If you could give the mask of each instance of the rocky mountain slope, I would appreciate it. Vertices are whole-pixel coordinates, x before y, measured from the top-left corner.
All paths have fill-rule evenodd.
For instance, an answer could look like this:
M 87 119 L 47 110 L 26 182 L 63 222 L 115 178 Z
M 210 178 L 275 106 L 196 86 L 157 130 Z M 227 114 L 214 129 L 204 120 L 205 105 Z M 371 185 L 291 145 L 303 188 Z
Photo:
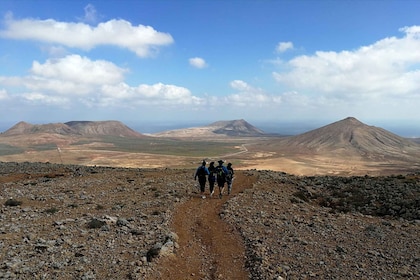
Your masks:
M 130 169 L 32 163 L 0 163 L 0 279 L 166 279 L 167 274 L 172 279 L 236 279 L 232 272 L 242 270 L 246 279 L 420 279 L 420 211 L 419 174 L 402 174 L 397 176 L 373 177 L 296 176 L 280 172 L 249 170 L 236 172 L 232 195 L 221 198 L 201 198 L 195 188 L 192 169 Z M 242 253 L 231 255 L 226 249 L 233 244 L 237 248 L 243 246 Z
M 183 138 L 196 137 L 211 137 L 215 138 L 232 136 L 253 137 L 260 136 L 264 136 L 265 134 L 263 131 L 253 126 L 249 123 L 242 119 L 238 120 L 224 121 L 218 121 L 202 127 L 195 127 L 183 129 L 179 129 L 161 132 L 152 134 L 153 136 L 158 137 L 179 137 Z
M 34 138 L 36 134 L 55 134 L 67 136 L 93 136 L 102 135 L 125 137 L 142 137 L 142 134 L 135 131 L 118 121 L 72 121 L 64 123 L 53 123 L 36 125 L 25 122 L 20 122 L 1 134 L 4 136 L 20 136 L 29 135 Z
M 22 121 L 13 126 L 9 129 L 2 133 L 3 136 L 11 136 L 32 135 L 33 138 L 35 134 L 42 134 L 40 133 L 49 134 L 72 135 L 80 134 L 78 132 L 67 125 L 62 123 L 52 123 L 48 124 L 36 125 L 25 122 Z
M 211 127 L 216 128 L 212 131 L 217 134 L 224 134 L 230 136 L 261 136 L 265 134 L 263 131 L 253 126 L 249 123 L 242 119 L 238 120 L 228 121 L 221 121 L 215 122 L 209 125 L 209 127 Z
M 417 154 L 420 152 L 420 144 L 401 137 L 381 128 L 367 125 L 352 117 L 347 118 L 317 129 L 298 135 L 286 138 L 281 144 L 292 150 L 313 151 L 320 153 L 335 153 L 345 155 L 354 155 L 372 158 L 408 158 L 412 153 Z
M 122 123 L 118 121 L 72 121 L 64 123 L 82 135 L 88 135 L 92 136 L 97 135 L 106 135 L 124 137 L 140 137 L 144 136 L 140 133 L 135 131 Z
M 290 137 L 287 142 L 288 144 L 298 146 L 304 146 L 308 148 L 313 148 L 317 150 L 338 149 L 347 149 L 349 148 L 380 152 L 387 151 L 391 148 L 401 151 L 405 148 L 409 148 L 418 145 L 411 141 L 396 135 L 379 127 L 369 126 L 352 117 L 347 118 L 317 129 L 295 136 Z

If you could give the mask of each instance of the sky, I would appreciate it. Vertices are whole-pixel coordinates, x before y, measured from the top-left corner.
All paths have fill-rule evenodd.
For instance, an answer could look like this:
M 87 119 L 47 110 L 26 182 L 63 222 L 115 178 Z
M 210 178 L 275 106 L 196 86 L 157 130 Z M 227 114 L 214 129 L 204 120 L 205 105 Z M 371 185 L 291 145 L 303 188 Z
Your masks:
M 412 129 L 406 136 L 420 136 L 420 1 L 414 0 L 341 0 L 276 0 L 183 0 L 146 0 L 69 1 L 41 0 L 0 0 L 0 125 L 7 126 L 23 121 L 35 124 L 84 120 L 117 120 L 129 124 L 145 124 L 210 123 L 215 121 L 243 119 L 252 124 L 308 123 L 327 124 L 351 116 L 369 125 L 395 129 L 403 126 Z

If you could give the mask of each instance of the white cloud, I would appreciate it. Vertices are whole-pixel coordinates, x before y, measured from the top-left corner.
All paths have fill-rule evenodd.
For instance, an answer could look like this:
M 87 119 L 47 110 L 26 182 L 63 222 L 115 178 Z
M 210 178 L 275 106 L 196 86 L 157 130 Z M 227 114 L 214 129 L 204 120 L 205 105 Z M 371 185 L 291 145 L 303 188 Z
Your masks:
M 241 80 L 235 80 L 231 82 L 230 83 L 231 88 L 232 88 L 239 91 L 247 91 L 245 92 L 256 91 L 252 87 L 245 82 Z
M 378 99 L 386 97 L 405 96 L 419 95 L 420 89 L 420 35 L 420 26 L 414 26 L 401 29 L 406 34 L 402 38 L 390 37 L 379 41 L 371 45 L 362 47 L 353 51 L 329 52 L 319 51 L 311 56 L 298 56 L 288 62 L 290 72 L 274 72 L 273 75 L 276 80 L 295 89 L 308 90 L 313 93 L 332 95 L 344 99 L 351 97 L 370 98 Z
M 294 47 L 292 42 L 279 42 L 277 46 L 276 47 L 276 51 L 280 53 L 286 52 L 286 51 L 294 48 Z
M 101 98 L 107 102 L 111 100 L 115 103 L 121 103 L 118 105 L 130 107 L 141 105 L 153 105 L 159 107 L 165 106 L 188 105 L 198 105 L 204 101 L 200 98 L 193 96 L 190 91 L 186 88 L 174 85 L 168 85 L 161 83 L 154 84 L 152 85 L 142 84 L 135 87 L 130 86 L 124 83 L 113 85 L 107 85 L 103 86 L 101 91 L 103 95 Z M 116 104 L 107 104 L 111 106 Z
M 193 57 L 195 58 L 190 58 L 189 60 L 189 64 L 194 67 L 200 69 L 204 68 L 208 66 L 206 62 L 203 58 L 197 57 Z
M 128 70 L 119 67 L 110 62 L 102 60 L 93 60 L 77 55 L 70 55 L 63 58 L 47 60 L 44 64 L 34 61 L 29 75 L 24 77 L 0 77 L 0 85 L 13 89 L 15 98 L 32 103 L 51 105 L 55 105 L 68 108 L 72 106 L 77 106 L 118 108 L 124 107 L 132 109 L 142 105 L 148 106 L 152 105 L 158 108 L 177 106 L 199 105 L 205 103 L 205 99 L 200 98 L 192 95 L 189 89 L 180 86 L 157 83 L 152 85 L 144 84 L 130 86 L 124 82 L 124 74 Z M 6 91 L 0 91 L 0 99 L 7 96 Z
M 85 14 L 83 20 L 86 22 L 92 22 L 92 23 L 97 21 L 97 13 L 96 9 L 93 4 L 89 4 L 85 6 L 84 10 Z
M 4 89 L 0 89 L 0 100 L 4 100 L 9 98 L 9 97 L 6 90 Z
M 281 96 L 270 95 L 266 93 L 260 88 L 256 88 L 241 80 L 235 80 L 230 83 L 231 88 L 238 91 L 238 93 L 233 94 L 226 97 L 225 98 L 226 103 L 230 106 L 248 106 L 252 107 L 271 106 L 281 103 Z
M 36 93 L 34 100 L 41 101 L 45 99 L 37 98 L 41 95 L 49 96 L 60 95 L 69 97 L 74 96 L 80 96 L 89 95 L 98 91 L 104 84 L 116 84 L 124 80 L 124 74 L 128 70 L 119 67 L 112 63 L 104 60 L 97 60 L 93 61 L 87 58 L 76 55 L 69 55 L 65 57 L 57 59 L 50 59 L 42 64 L 37 61 L 34 61 L 29 75 L 24 77 L 0 77 L 0 84 L 11 87 L 22 88 L 32 91 Z M 25 93 L 24 98 L 32 97 L 32 94 Z M 53 101 L 57 99 L 50 99 Z
M 33 40 L 55 44 L 60 44 L 69 47 L 89 50 L 101 45 L 111 45 L 129 49 L 134 52 L 140 57 L 145 57 L 150 56 L 157 47 L 171 44 L 173 41 L 172 35 L 156 31 L 153 27 L 141 25 L 133 26 L 129 21 L 113 19 L 106 22 L 100 23 L 95 27 L 84 23 L 66 22 L 60 22 L 53 19 L 40 20 L 38 19 L 28 19 L 16 20 L 9 14 L 5 19 L 5 29 L 0 30 L 0 36 L 6 38 L 22 40 Z
M 92 84 L 97 84 L 116 83 L 121 82 L 124 78 L 124 74 L 128 70 L 119 67 L 109 61 L 101 60 L 97 60 L 93 61 L 86 57 L 82 57 L 78 55 L 69 55 L 63 58 L 47 60 L 44 64 L 34 61 L 32 66 L 31 73 L 36 76 L 63 81 L 68 81 L 73 83 Z
M 37 92 L 33 92 L 29 93 L 25 93 L 21 95 L 24 97 L 25 101 L 27 101 L 35 103 L 40 103 L 50 105 L 60 105 L 64 106 L 70 102 L 69 98 L 60 96 L 53 96 Z

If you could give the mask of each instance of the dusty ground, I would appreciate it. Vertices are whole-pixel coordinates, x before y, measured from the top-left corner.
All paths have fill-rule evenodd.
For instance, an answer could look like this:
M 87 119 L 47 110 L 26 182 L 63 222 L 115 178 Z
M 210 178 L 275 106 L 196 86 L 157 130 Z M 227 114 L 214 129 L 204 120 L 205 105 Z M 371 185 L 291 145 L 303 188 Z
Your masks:
M 199 194 L 193 194 L 190 199 L 176 209 L 173 218 L 171 225 L 173 231 L 177 233 L 179 237 L 179 247 L 176 251 L 176 254 L 167 258 L 162 258 L 157 261 L 160 268 L 156 274 L 150 275 L 150 279 L 249 279 L 249 272 L 246 268 L 245 250 L 245 246 L 239 232 L 220 218 L 221 208 L 224 203 L 246 189 L 251 187 L 256 178 L 244 175 L 242 172 L 238 172 L 234 182 L 234 186 L 230 195 L 226 195 L 219 199 L 217 189 L 213 198 L 206 194 L 206 199 L 202 199 Z
M 44 164 L 5 164 L 0 170 L 0 219 L 0 278 L 11 279 L 236 279 L 420 279 L 419 221 L 387 217 L 376 217 L 355 212 L 343 213 L 328 207 L 321 207 L 298 194 L 305 190 L 313 196 L 325 183 L 335 187 L 338 181 L 331 177 L 303 177 L 262 170 L 237 171 L 232 194 L 221 198 L 202 198 L 193 187 L 192 169 L 130 169 L 68 166 Z M 410 200 L 405 200 L 407 208 L 418 194 L 418 177 L 395 176 L 371 182 L 368 187 L 391 183 L 393 190 L 401 183 L 400 190 L 390 195 L 397 197 L 405 193 Z M 157 242 L 162 242 L 174 232 L 177 236 L 174 251 L 148 261 L 146 256 Z M 116 220 L 102 228 L 87 227 L 92 218 Z M 6 206 L 5 201 L 11 197 L 23 202 L 21 206 Z M 360 177 L 360 183 L 365 186 L 364 177 Z
M 413 263 L 419 260 L 419 252 L 412 252 L 413 258 L 405 258 L 410 247 L 419 250 L 414 240 L 418 240 L 418 224 L 411 224 L 404 221 L 386 221 L 376 218 L 354 215 L 335 215 L 312 205 L 290 203 L 290 198 L 299 183 L 287 185 L 282 182 L 283 178 L 276 173 L 267 175 L 271 179 L 255 188 L 258 170 L 274 170 L 299 175 L 383 175 L 404 173 L 413 166 L 404 166 L 397 162 L 387 161 L 368 162 L 359 158 L 342 158 L 332 155 L 286 155 L 282 151 L 248 150 L 246 146 L 231 153 L 219 157 L 234 163 L 237 176 L 234 182 L 233 193 L 229 196 L 203 199 L 186 185 L 193 184 L 192 178 L 184 170 L 177 180 L 186 188 L 185 199 L 174 202 L 172 193 L 155 199 L 156 192 L 155 188 L 165 190 L 172 180 L 163 179 L 160 171 L 120 173 L 116 171 L 106 175 L 98 174 L 89 175 L 88 180 L 96 189 L 80 187 L 88 184 L 85 177 L 73 179 L 78 183 L 73 183 L 74 192 L 93 197 L 95 204 L 82 204 L 77 208 L 57 212 L 64 217 L 48 217 L 47 227 L 69 215 L 76 221 L 85 222 L 84 213 L 89 213 L 88 217 L 103 212 L 124 217 L 136 216 L 138 211 L 144 211 L 149 218 L 148 224 L 154 219 L 163 219 L 160 230 L 175 232 L 179 239 L 173 255 L 157 258 L 145 267 L 144 261 L 139 261 L 139 247 L 134 253 L 132 246 L 138 236 L 130 237 L 128 245 L 121 241 L 125 247 L 118 248 L 125 257 L 105 259 L 99 266 L 95 263 L 82 265 L 80 270 L 92 268 L 98 279 L 169 279 L 250 279 L 250 255 L 248 242 L 264 251 L 263 256 L 255 259 L 262 262 L 262 270 L 274 270 L 273 275 L 278 275 L 277 279 L 341 279 L 334 276 L 347 270 L 362 279 L 374 279 L 368 275 L 390 275 L 390 270 L 395 271 L 392 277 L 380 279 L 420 279 L 419 267 Z M 56 151 L 30 152 L 21 155 L 1 156 L 0 161 L 14 162 L 37 161 L 57 163 L 144 168 L 195 168 L 201 159 L 191 157 L 115 152 L 91 149 L 84 150 L 79 147 L 69 147 L 60 154 Z M 109 240 L 108 232 L 98 236 L 83 232 L 83 237 L 86 241 L 85 249 L 93 239 L 99 250 L 91 256 L 98 259 L 102 258 L 99 243 Z M 18 177 L 1 176 L 0 183 L 8 185 L 17 182 L 35 181 L 39 175 L 23 173 Z M 139 194 L 151 201 L 154 206 L 160 201 L 159 215 L 153 215 L 154 209 L 141 210 L 136 200 Z M 228 223 L 222 218 L 226 205 L 234 204 L 241 199 L 246 202 L 231 210 L 232 222 Z M 125 200 L 134 208 L 126 207 L 116 214 L 113 206 L 119 203 L 116 197 L 107 197 L 107 192 L 117 194 L 120 201 Z M 242 214 L 235 214 L 238 210 L 249 209 L 249 216 L 241 219 L 252 225 L 248 228 L 234 223 L 236 218 L 240 218 Z M 14 212 L 18 220 L 20 215 L 30 216 L 31 208 L 48 207 L 44 202 L 35 201 L 36 205 L 30 205 L 29 209 Z M 368 240 L 369 244 L 364 241 L 366 229 L 379 229 L 380 240 Z M 130 271 L 134 263 L 140 262 L 138 271 L 146 270 L 143 274 L 112 272 L 118 269 Z M 269 220 L 279 228 L 271 227 L 257 219 L 271 212 Z M 367 261 L 390 268 L 378 268 L 378 273 L 363 263 Z M 71 205 L 74 198 L 80 205 L 80 199 L 72 197 L 63 186 L 62 192 Z M 274 197 L 281 200 L 267 202 L 267 194 L 276 191 L 282 192 Z M 397 240 L 404 240 L 404 254 L 398 252 Z M 40 223 L 40 228 L 47 237 L 50 233 Z M 106 211 L 92 208 L 96 205 L 105 206 Z M 47 198 L 50 194 L 51 186 L 45 188 Z M 166 229 L 166 216 L 172 217 Z M 132 190 L 131 185 L 141 186 L 139 190 Z M 11 234 L 1 234 L 1 238 L 15 236 Z M 34 203 L 31 199 L 25 198 L 24 203 Z M 253 236 L 249 229 L 255 229 L 257 236 Z M 252 170 L 254 176 L 249 176 L 247 170 Z M 333 239 L 314 239 L 329 236 Z M 356 272 L 351 270 L 352 265 L 358 268 Z M 398 264 L 392 262 L 396 255 Z M 1 260 L 9 260 L 5 254 Z M 59 209 L 60 203 L 52 205 Z M 394 246 L 390 249 L 386 248 L 387 244 Z M 329 232 L 332 226 L 335 235 Z M 133 224 L 142 222 L 134 219 Z M 29 227 L 21 231 L 31 231 Z M 285 232 L 280 237 L 277 232 Z M 16 239 L 17 247 L 21 239 Z M 119 236 L 112 239 L 118 242 Z M 314 234 L 313 225 L 318 232 Z M 42 212 L 38 209 L 35 216 Z M 60 182 L 61 178 L 52 178 Z M 40 179 L 46 174 L 39 174 Z M 175 172 L 169 169 L 168 174 Z M 62 198 L 51 198 L 57 201 Z

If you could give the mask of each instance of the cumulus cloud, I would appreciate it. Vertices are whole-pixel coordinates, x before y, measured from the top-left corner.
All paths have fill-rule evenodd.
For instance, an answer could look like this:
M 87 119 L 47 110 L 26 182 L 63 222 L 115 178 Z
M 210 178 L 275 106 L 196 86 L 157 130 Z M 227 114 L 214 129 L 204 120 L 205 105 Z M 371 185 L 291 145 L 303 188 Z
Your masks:
M 124 79 L 124 73 L 128 71 L 127 69 L 123 69 L 108 61 L 102 60 L 97 60 L 93 61 L 86 57 L 82 57 L 78 55 L 69 55 L 65 57 L 57 59 L 50 59 L 42 64 L 36 61 L 34 61 L 30 72 L 35 76 L 64 81 L 68 81 L 74 83 L 91 84 L 95 84 L 118 83 Z
M 250 107 L 259 106 L 270 106 L 281 103 L 281 96 L 270 95 L 264 92 L 261 88 L 257 88 L 250 85 L 244 81 L 240 80 L 235 80 L 230 82 L 230 87 L 238 92 L 225 97 L 226 102 L 230 105 L 235 106 L 252 106 Z
M 202 103 L 202 99 L 192 95 L 190 91 L 186 88 L 174 85 L 168 85 L 161 83 L 157 83 L 152 85 L 142 84 L 134 87 L 123 83 L 114 85 L 106 85 L 102 87 L 103 101 L 102 105 L 113 105 L 111 104 L 105 104 L 110 101 L 121 103 L 121 105 L 126 104 L 130 107 L 140 105 L 154 105 L 159 107 L 164 106 L 189 105 L 198 104 Z
M 6 90 L 4 89 L 0 89 L 0 100 L 4 100 L 9 98 L 9 97 Z
M 276 47 L 276 51 L 280 53 L 286 52 L 286 51 L 294 48 L 294 47 L 292 42 L 279 42 L 277 46 Z
M 92 26 L 81 22 L 62 22 L 51 19 L 42 20 L 36 19 L 29 19 L 15 20 L 10 13 L 5 19 L 5 29 L 0 30 L 1 37 L 19 40 L 34 40 L 54 44 L 60 44 L 68 47 L 89 50 L 101 45 L 112 45 L 128 49 L 140 57 L 146 57 L 152 55 L 158 46 L 164 46 L 173 43 L 173 39 L 170 34 L 156 31 L 153 27 L 141 25 L 134 26 L 128 21 L 120 19 L 114 19 L 100 23 L 96 26 Z
M 207 67 L 207 65 L 206 61 L 202 58 L 198 57 L 193 57 L 195 58 L 190 58 L 189 60 L 189 64 L 194 67 L 200 69 Z
M 203 103 L 204 99 L 192 95 L 189 89 L 180 86 L 157 83 L 152 85 L 144 84 L 131 86 L 124 82 L 124 75 L 128 70 L 120 67 L 108 61 L 102 60 L 94 60 L 76 55 L 70 55 L 59 59 L 50 59 L 43 63 L 34 61 L 29 75 L 24 77 L 0 77 L 0 85 L 7 86 L 16 92 L 20 91 L 20 94 L 14 94 L 15 98 L 20 98 L 27 102 L 67 107 L 76 106 L 81 104 L 90 107 L 107 107 L 111 108 L 120 107 L 133 108 L 139 105 L 153 105 L 157 107 L 183 105 L 198 105 Z M 7 93 L 0 91 L 0 100 Z
M 371 98 L 378 99 L 385 97 L 408 96 L 418 95 L 420 91 L 420 39 L 420 26 L 413 26 L 400 29 L 405 35 L 401 38 L 393 37 L 385 38 L 370 45 L 361 47 L 353 51 L 329 52 L 319 51 L 312 55 L 298 56 L 287 62 L 290 71 L 273 73 L 274 78 L 280 83 L 301 90 L 309 90 L 313 93 L 332 96 L 344 99 L 351 97 Z

